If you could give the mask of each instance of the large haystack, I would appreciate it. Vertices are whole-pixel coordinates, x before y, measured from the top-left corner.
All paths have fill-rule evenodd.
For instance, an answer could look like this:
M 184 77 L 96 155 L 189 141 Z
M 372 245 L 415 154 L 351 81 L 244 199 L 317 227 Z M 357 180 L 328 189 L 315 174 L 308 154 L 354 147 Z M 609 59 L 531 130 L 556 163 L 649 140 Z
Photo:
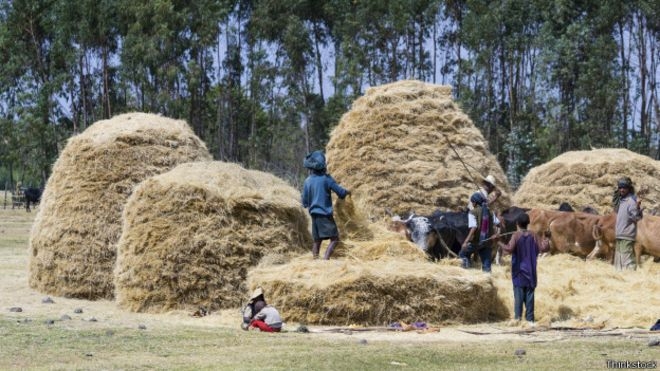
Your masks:
M 121 214 L 123 206 L 136 184 L 149 177 L 169 170 L 181 163 L 193 161 L 206 161 L 212 159 L 203 143 L 184 122 L 144 113 L 130 113 L 95 123 L 82 133 L 70 139 L 54 165 L 52 174 L 47 183 L 30 237 L 30 286 L 42 292 L 60 296 L 93 299 L 113 297 L 113 271 L 116 253 L 115 245 L 121 233 Z
M 560 254 L 540 258 L 538 262 L 538 285 L 535 291 L 535 308 L 536 320 L 544 324 L 553 323 L 554 327 L 563 324 L 574 327 L 622 327 L 639 326 L 647 329 L 658 319 L 660 304 L 660 265 L 647 258 L 637 271 L 616 272 L 611 264 L 599 260 L 587 261 L 565 254 Z M 513 297 L 510 266 L 494 267 L 493 274 L 493 281 L 512 318 L 513 314 Z
M 504 305 L 498 298 L 490 276 L 475 270 L 465 270 L 461 268 L 431 263 L 392 259 L 356 262 L 351 260 L 331 261 L 314 261 L 306 257 L 301 257 L 285 265 L 260 267 L 250 272 L 249 281 L 251 287 L 261 286 L 265 291 L 267 301 L 279 309 L 285 321 L 313 324 L 340 325 L 386 325 L 392 322 L 406 322 L 423 321 L 436 324 L 449 322 L 468 323 L 502 320 L 508 316 Z
M 148 312 L 160 312 L 173 309 L 190 309 L 202 305 L 212 309 L 238 307 L 247 291 L 245 280 L 249 269 L 257 265 L 265 255 L 301 254 L 309 250 L 312 244 L 307 214 L 300 204 L 300 193 L 282 180 L 271 174 L 245 169 L 235 164 L 216 162 L 182 164 L 171 171 L 142 182 L 127 202 L 123 215 L 124 227 L 117 249 L 118 258 L 115 274 L 116 297 L 119 306 L 133 311 Z
M 383 214 L 386 207 L 398 213 L 413 210 L 419 213 L 430 213 L 436 209 L 455 209 L 465 207 L 471 194 L 477 189 L 482 177 L 492 173 L 504 193 L 496 207 L 507 206 L 510 202 L 509 187 L 504 173 L 494 156 L 489 153 L 487 143 L 482 134 L 452 100 L 450 87 L 429 84 L 418 81 L 402 81 L 368 89 L 365 95 L 354 102 L 350 111 L 346 113 L 332 133 L 327 147 L 328 169 L 338 182 L 351 190 L 356 198 L 362 199 L 367 217 L 378 220 Z M 459 153 L 458 157 L 452 147 Z
M 660 162 L 625 149 L 596 149 L 588 151 L 573 151 L 565 153 L 544 164 L 531 169 L 524 179 L 520 187 L 514 195 L 514 204 L 534 208 L 557 209 L 562 202 L 567 202 L 577 209 L 587 206 L 595 207 L 600 213 L 609 213 L 612 209 L 612 196 L 616 188 L 616 181 L 623 176 L 627 176 L 631 178 L 639 195 L 644 199 L 643 206 L 650 208 L 657 208 L 660 204 L 660 188 L 656 183 L 660 176 Z

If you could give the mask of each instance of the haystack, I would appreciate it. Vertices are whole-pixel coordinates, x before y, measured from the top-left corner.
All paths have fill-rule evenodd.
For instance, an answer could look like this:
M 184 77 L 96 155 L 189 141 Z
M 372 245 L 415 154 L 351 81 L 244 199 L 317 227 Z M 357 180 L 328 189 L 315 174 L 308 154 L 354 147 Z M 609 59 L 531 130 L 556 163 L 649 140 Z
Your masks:
M 616 272 L 611 264 L 599 260 L 587 261 L 565 254 L 560 254 L 540 258 L 538 262 L 538 285 L 535 291 L 535 313 L 537 322 L 556 326 L 585 327 L 625 327 L 636 326 L 647 328 L 658 319 L 660 302 L 660 264 L 654 263 L 649 256 L 636 271 Z M 493 274 L 493 282 L 513 319 L 513 295 L 511 281 L 510 266 L 494 267 Z
M 123 213 L 124 227 L 117 249 L 118 258 L 115 274 L 116 299 L 120 307 L 139 312 L 160 312 L 175 309 L 188 309 L 203 305 L 210 309 L 239 307 L 247 290 L 246 281 L 247 271 L 268 254 L 283 255 L 298 255 L 309 250 L 312 244 L 307 214 L 300 204 L 300 193 L 283 181 L 271 174 L 245 169 L 235 164 L 216 162 L 182 164 L 171 171 L 142 182 L 128 200 Z
M 627 176 L 632 179 L 637 192 L 643 198 L 643 206 L 647 208 L 656 208 L 660 206 L 660 188 L 657 184 L 657 180 L 660 176 L 660 162 L 625 149 L 596 149 L 587 151 L 575 151 L 567 152 L 542 165 L 532 168 L 523 180 L 520 187 L 514 195 L 514 201 L 516 205 L 534 208 L 557 209 L 562 202 L 569 202 L 576 210 L 588 206 L 594 207 L 601 213 L 609 213 L 612 209 L 612 196 L 619 178 Z
M 489 153 L 488 144 L 479 130 L 451 99 L 451 87 L 434 85 L 418 81 L 402 81 L 368 89 L 365 95 L 356 100 L 332 133 L 326 151 L 329 172 L 341 184 L 351 190 L 356 198 L 363 200 L 366 216 L 371 219 L 379 219 L 387 208 L 400 213 L 412 211 L 429 214 L 436 209 L 456 209 L 465 207 L 471 194 L 480 187 L 482 178 L 492 173 L 503 192 L 496 208 L 510 205 L 509 187 L 504 172 L 493 155 Z
M 185 122 L 143 113 L 129 113 L 95 123 L 82 133 L 70 139 L 54 165 L 51 176 L 46 185 L 39 210 L 32 229 L 30 240 L 29 286 L 42 292 L 59 296 L 93 299 L 113 297 L 113 271 L 116 254 L 115 245 L 121 233 L 121 214 L 124 203 L 132 192 L 135 185 L 145 179 L 169 170 L 181 163 L 193 161 L 207 161 L 211 159 L 204 143 L 196 136 Z
M 307 257 L 301 257 L 285 265 L 275 266 L 261 266 L 249 273 L 248 281 L 251 287 L 261 286 L 265 292 L 266 301 L 278 308 L 285 321 L 312 324 L 337 325 L 386 325 L 393 322 L 409 322 L 422 321 L 432 323 L 473 323 L 505 319 L 507 315 L 504 305 L 498 297 L 489 275 L 476 270 L 470 270 L 427 262 L 417 262 L 395 259 L 357 262 L 348 260 L 328 261 L 313 261 Z

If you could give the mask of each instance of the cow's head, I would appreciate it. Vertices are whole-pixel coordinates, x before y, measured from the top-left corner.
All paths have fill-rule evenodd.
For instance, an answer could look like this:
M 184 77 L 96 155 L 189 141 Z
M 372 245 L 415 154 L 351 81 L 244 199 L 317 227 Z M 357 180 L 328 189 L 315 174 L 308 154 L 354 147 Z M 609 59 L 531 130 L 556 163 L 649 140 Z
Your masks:
M 429 248 L 435 245 L 437 241 L 437 234 L 432 227 L 429 218 L 422 216 L 416 216 L 413 212 L 407 219 L 403 220 L 398 216 L 393 216 L 388 229 L 401 234 L 414 243 L 424 252 L 428 252 Z

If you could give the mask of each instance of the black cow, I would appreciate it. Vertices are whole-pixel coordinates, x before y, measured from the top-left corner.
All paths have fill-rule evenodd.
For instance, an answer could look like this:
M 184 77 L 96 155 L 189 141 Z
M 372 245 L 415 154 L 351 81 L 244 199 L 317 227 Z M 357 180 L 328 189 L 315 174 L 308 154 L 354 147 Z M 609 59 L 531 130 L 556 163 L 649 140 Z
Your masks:
M 562 202 L 557 210 L 562 211 L 569 212 L 573 212 L 575 211 L 573 207 L 568 203 L 566 202 Z M 582 212 L 591 214 L 598 215 L 599 213 L 596 209 L 590 206 L 586 206 L 582 208 Z
M 395 216 L 393 218 L 389 229 L 403 234 L 425 252 L 434 260 L 440 259 L 450 255 L 456 257 L 460 249 L 462 244 L 468 233 L 467 212 L 450 212 L 437 210 L 429 216 L 423 216 L 412 214 L 405 219 Z
M 559 207 L 558 209 L 559 211 L 570 212 L 574 212 L 574 210 L 572 206 L 567 202 L 562 202 Z
M 23 191 L 26 202 L 26 211 L 29 212 L 31 211 L 30 206 L 31 202 L 33 204 L 38 204 L 40 201 L 43 190 L 39 188 L 28 188 Z
M 469 233 L 467 212 L 463 211 L 454 212 L 452 211 L 444 211 L 436 210 L 430 217 L 432 227 L 438 236 L 438 240 L 433 251 L 441 257 L 446 257 L 449 255 L 456 257 L 459 252 L 464 241 Z
M 530 209 L 526 208 L 521 208 L 516 206 L 512 206 L 502 211 L 503 212 L 497 217 L 500 221 L 500 236 L 499 241 L 504 243 L 508 243 L 512 234 L 518 229 L 516 223 L 521 214 L 527 213 Z M 494 260 L 497 265 L 501 265 L 501 251 L 498 245 L 494 250 L 496 253 Z

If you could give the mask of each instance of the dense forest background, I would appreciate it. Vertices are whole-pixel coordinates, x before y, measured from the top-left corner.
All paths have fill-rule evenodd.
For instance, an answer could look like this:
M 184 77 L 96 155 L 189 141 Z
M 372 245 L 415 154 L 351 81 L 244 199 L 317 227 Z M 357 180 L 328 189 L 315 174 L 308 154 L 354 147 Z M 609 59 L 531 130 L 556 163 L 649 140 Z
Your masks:
M 367 87 L 405 79 L 452 85 L 455 98 L 483 133 L 515 188 L 528 169 L 565 151 L 604 147 L 622 147 L 660 159 L 660 109 L 658 79 L 660 68 L 660 0 L 390 0 L 77 0 L 0 0 L 0 189 L 17 181 L 38 186 L 46 182 L 53 164 L 67 139 L 99 120 L 130 111 L 152 112 L 186 120 L 218 160 L 238 162 L 246 167 L 272 172 L 298 186 L 305 173 L 301 160 L 308 151 L 323 148 L 333 127 Z

